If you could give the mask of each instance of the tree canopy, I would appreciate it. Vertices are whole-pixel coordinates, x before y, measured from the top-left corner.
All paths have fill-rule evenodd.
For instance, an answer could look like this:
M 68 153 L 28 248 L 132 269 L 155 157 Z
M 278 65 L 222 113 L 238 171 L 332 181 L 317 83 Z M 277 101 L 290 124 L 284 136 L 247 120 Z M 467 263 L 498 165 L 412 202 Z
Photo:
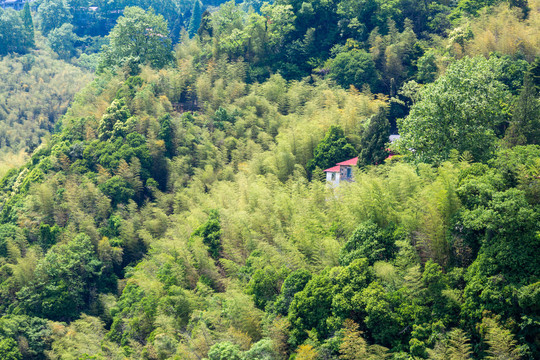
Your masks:
M 172 58 L 172 44 L 167 27 L 167 24 L 162 15 L 156 15 L 152 9 L 145 11 L 138 7 L 126 7 L 123 16 L 119 18 L 115 26 L 108 37 L 110 44 L 105 47 L 103 56 L 104 57 L 102 66 L 108 66 L 121 65 L 128 61 L 132 61 L 138 64 L 145 64 L 147 63 L 156 68 L 161 68 L 168 64 Z
M 488 60 L 482 57 L 465 58 L 450 65 L 445 74 L 432 83 L 425 86 L 418 95 L 420 100 L 411 107 L 410 114 L 399 122 L 400 133 L 401 137 L 398 143 L 400 151 L 408 154 L 417 161 L 439 163 L 449 158 L 452 149 L 460 153 L 469 152 L 474 159 L 485 160 L 492 154 L 497 137 L 498 127 L 508 120 L 508 115 L 505 109 L 509 96 L 508 88 L 499 81 L 500 71 L 499 61 L 496 57 Z

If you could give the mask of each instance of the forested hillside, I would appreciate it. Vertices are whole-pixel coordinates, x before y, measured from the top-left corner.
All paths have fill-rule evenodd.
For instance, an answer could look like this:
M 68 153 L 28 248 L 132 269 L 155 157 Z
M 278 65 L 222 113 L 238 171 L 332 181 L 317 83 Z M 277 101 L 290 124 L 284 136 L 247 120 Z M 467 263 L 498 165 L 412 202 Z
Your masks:
M 0 19 L 17 23 L 26 43 L 11 42 L 0 22 L 0 100 L 1 152 L 24 151 L 0 181 L 0 359 L 260 359 L 535 359 L 540 357 L 540 7 L 538 0 L 520 1 L 308 1 L 278 0 L 273 3 L 250 2 L 77 2 L 42 0 L 20 11 L 0 10 Z M 358 155 L 353 181 L 333 188 L 326 184 L 323 169 Z M 390 145 L 389 134 L 400 133 L 400 139 Z

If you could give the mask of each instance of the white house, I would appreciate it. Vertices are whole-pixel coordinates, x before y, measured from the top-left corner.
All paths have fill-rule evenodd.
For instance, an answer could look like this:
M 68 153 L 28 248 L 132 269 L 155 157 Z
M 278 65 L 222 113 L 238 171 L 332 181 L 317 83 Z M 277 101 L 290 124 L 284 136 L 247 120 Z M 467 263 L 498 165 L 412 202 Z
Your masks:
M 354 181 L 353 176 L 353 171 L 352 167 L 357 165 L 358 157 L 357 157 L 338 163 L 334 166 L 323 171 L 326 173 L 326 180 L 329 186 L 333 187 L 337 187 L 341 181 Z M 392 143 L 400 138 L 399 134 L 389 135 L 389 142 Z M 388 159 L 395 155 L 391 152 L 387 158 Z
M 353 171 L 352 167 L 357 165 L 358 157 L 350 159 L 336 164 L 336 166 L 324 170 L 326 173 L 326 179 L 330 186 L 337 187 L 341 181 L 353 181 Z

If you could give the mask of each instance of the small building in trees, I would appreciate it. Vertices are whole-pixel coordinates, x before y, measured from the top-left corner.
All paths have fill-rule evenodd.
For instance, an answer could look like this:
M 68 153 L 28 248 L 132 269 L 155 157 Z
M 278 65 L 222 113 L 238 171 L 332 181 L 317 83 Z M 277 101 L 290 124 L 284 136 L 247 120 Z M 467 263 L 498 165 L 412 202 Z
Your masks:
M 15 10 L 22 10 L 24 6 L 25 2 L 25 0 L 0 0 L 0 5 L 3 9 L 10 8 L 14 9 Z
M 326 174 L 326 179 L 329 184 L 333 187 L 335 187 L 339 185 L 341 181 L 346 181 L 350 182 L 354 180 L 353 177 L 353 172 L 352 167 L 357 165 L 358 157 L 356 157 L 351 159 L 338 163 L 333 167 L 323 170 Z
M 358 165 L 358 156 L 338 163 L 334 166 L 324 170 L 326 174 L 326 182 L 332 187 L 338 187 L 341 181 L 347 181 L 349 182 L 354 181 L 353 174 L 353 167 Z M 392 143 L 400 138 L 400 135 L 395 134 L 389 136 L 389 143 Z M 387 149 L 389 156 L 385 159 L 388 159 L 395 155 L 390 149 Z

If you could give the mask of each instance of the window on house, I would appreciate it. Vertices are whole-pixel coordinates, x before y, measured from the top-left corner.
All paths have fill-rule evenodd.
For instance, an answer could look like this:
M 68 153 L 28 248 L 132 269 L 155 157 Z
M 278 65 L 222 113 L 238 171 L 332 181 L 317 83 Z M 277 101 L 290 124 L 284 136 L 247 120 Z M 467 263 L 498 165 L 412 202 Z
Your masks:
M 352 176 L 352 169 L 353 168 L 349 167 L 347 169 L 347 178 L 353 177 Z
M 336 175 L 336 173 L 332 172 L 331 175 L 331 181 L 335 181 Z

